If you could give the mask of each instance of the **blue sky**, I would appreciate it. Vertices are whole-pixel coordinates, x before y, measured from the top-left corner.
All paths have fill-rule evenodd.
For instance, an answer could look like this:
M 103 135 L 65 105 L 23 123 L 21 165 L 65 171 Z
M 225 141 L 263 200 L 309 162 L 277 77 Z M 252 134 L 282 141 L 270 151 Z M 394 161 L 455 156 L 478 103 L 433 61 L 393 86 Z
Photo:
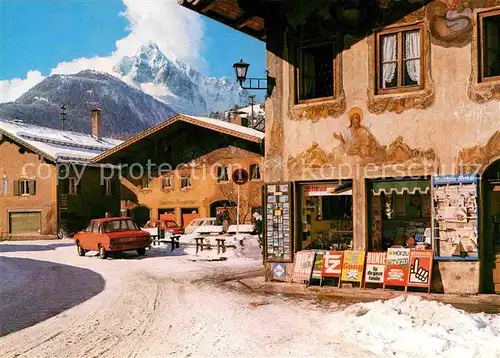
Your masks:
M 160 49 L 171 51 L 179 58 L 191 63 L 204 74 L 217 77 L 226 76 L 234 77 L 232 64 L 242 58 L 251 64 L 250 75 L 256 77 L 264 76 L 265 66 L 265 44 L 223 25 L 179 7 L 174 0 L 164 2 L 143 0 L 142 3 L 130 0 L 0 0 L 0 42 L 1 48 L 0 79 L 3 84 L 0 89 L 18 84 L 11 79 L 26 79 L 28 71 L 39 71 L 29 83 L 34 82 L 53 73 L 65 73 L 76 72 L 86 66 L 101 70 L 101 61 L 85 60 L 97 57 L 111 61 L 110 56 L 115 53 L 113 60 L 122 55 L 132 55 L 141 42 L 149 41 L 160 42 Z M 121 44 L 117 50 L 116 41 L 122 39 Z M 73 61 L 83 57 L 85 61 Z M 62 63 L 66 65 L 57 67 Z

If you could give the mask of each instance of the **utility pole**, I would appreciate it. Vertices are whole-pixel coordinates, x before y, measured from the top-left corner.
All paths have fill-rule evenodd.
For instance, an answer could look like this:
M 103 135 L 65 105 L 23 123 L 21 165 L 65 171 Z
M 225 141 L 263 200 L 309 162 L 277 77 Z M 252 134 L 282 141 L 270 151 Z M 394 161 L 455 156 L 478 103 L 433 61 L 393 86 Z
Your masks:
M 65 130 L 66 110 L 67 108 L 65 104 L 61 105 L 60 110 L 61 128 L 63 132 Z
M 254 108 L 256 95 L 249 95 L 249 103 L 251 106 L 251 120 L 252 126 L 253 128 L 255 124 L 254 121 Z

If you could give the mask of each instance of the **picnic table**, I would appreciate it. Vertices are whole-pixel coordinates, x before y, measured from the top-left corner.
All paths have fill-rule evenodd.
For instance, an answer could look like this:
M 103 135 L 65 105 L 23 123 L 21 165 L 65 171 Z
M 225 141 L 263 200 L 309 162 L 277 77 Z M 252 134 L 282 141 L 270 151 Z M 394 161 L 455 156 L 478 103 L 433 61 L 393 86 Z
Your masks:
M 171 251 L 172 251 L 176 248 L 180 248 L 180 235 L 165 235 L 165 231 L 160 229 L 159 229 L 157 234 L 153 234 L 151 235 L 152 241 L 153 246 L 157 245 L 166 244 L 170 244 L 171 246 Z

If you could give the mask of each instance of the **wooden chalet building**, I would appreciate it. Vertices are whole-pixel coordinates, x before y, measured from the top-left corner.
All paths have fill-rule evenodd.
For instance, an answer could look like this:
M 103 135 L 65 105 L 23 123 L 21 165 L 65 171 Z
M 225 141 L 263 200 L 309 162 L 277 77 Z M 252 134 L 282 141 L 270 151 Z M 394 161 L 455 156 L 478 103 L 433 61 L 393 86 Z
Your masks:
M 231 180 L 232 170 L 239 168 L 245 168 L 250 174 L 250 181 L 241 188 L 241 222 L 250 222 L 253 211 L 260 211 L 262 174 L 261 167 L 264 151 L 264 133 L 238 124 L 215 119 L 179 114 L 137 135 L 94 158 L 92 162 L 98 164 L 110 164 L 122 167 L 122 214 L 133 216 L 141 226 L 151 219 L 159 219 L 162 214 L 176 221 L 178 225 L 185 226 L 195 217 L 215 217 L 218 209 L 226 208 L 234 221 L 236 213 L 234 209 L 237 200 L 236 187 Z

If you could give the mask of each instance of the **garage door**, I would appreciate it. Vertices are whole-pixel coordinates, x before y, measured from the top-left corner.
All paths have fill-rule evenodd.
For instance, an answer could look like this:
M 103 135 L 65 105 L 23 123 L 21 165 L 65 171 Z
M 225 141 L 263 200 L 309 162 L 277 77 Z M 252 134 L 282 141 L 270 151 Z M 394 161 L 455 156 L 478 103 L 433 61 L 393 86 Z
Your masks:
M 41 224 L 41 212 L 14 212 L 9 214 L 9 223 L 10 233 L 15 234 L 32 234 L 39 233 L 40 228 Z

